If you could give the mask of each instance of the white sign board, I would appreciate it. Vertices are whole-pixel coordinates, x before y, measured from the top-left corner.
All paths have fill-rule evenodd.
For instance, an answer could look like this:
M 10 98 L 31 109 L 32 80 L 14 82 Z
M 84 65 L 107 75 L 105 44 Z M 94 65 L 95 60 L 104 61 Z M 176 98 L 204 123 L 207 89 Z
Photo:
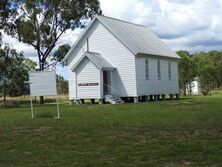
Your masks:
M 32 118 L 34 118 L 34 113 L 33 109 L 32 96 L 57 96 L 57 109 L 58 117 L 56 118 L 60 118 L 59 107 L 58 102 L 58 98 L 56 82 L 56 75 L 55 71 L 40 71 L 36 72 L 29 72 L 29 78 L 30 90 L 30 94 L 31 110 Z
M 30 95 L 33 96 L 55 96 L 57 95 L 56 82 L 56 73 L 53 71 L 39 71 L 37 72 L 29 72 L 29 76 L 30 90 Z

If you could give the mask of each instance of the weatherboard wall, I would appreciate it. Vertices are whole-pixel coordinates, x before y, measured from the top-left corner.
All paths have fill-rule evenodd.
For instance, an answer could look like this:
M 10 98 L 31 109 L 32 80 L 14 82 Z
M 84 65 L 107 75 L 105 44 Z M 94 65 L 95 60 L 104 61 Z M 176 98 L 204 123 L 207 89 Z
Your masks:
M 69 78 L 69 98 L 70 100 L 77 99 L 76 97 L 77 93 L 77 86 L 76 81 L 77 83 L 76 77 L 77 77 L 74 71 L 71 70 L 73 67 L 83 55 L 87 50 L 87 42 L 86 42 L 88 37 L 92 34 L 95 29 L 95 24 L 94 22 L 88 32 L 86 33 L 83 32 L 83 35 L 80 41 L 77 41 L 75 49 L 71 52 L 71 56 L 67 59 L 68 64 Z
M 169 94 L 179 94 L 178 76 L 178 72 L 177 61 L 170 59 L 163 59 L 159 58 L 160 62 L 161 77 L 162 78 L 158 79 L 158 69 L 157 71 L 158 58 L 153 58 L 154 56 L 151 57 L 136 57 L 136 73 L 137 79 L 136 77 L 137 84 L 137 88 L 138 96 L 147 95 Z M 145 64 L 147 58 L 149 65 L 149 77 L 150 78 L 146 79 Z M 171 64 L 171 80 L 169 77 L 168 68 L 168 64 L 170 60 Z
M 77 90 L 76 99 L 99 99 L 101 98 L 100 89 L 100 71 L 89 59 L 85 58 L 78 67 L 77 71 L 76 72 L 77 78 L 76 76 L 77 82 Z M 88 84 L 90 85 L 87 85 Z
M 114 68 L 117 68 L 111 73 L 112 79 L 111 86 L 118 91 L 119 95 L 119 96 L 123 97 L 128 96 L 136 96 L 137 92 L 136 91 L 136 82 L 135 61 L 135 57 L 117 38 L 107 29 L 100 23 L 96 23 L 96 28 L 92 35 L 90 36 L 89 41 L 89 50 L 93 52 L 97 52 L 101 54 Z
M 73 55 L 74 56 L 70 57 L 70 63 L 68 65 L 68 74 L 69 80 L 68 78 L 69 84 L 69 98 L 70 100 L 75 99 L 76 99 L 76 91 L 77 93 L 76 88 L 77 84 L 76 83 L 76 74 L 75 72 L 71 70 L 74 65 L 83 54 L 85 53 L 86 49 L 86 43 L 81 43 L 77 49 L 77 54 L 73 53 Z
M 69 78 L 69 91 L 70 99 L 76 99 L 76 79 L 75 72 L 70 70 L 74 65 L 83 55 L 87 50 L 87 37 L 89 40 L 89 52 L 95 52 L 100 53 L 112 66 L 116 68 L 112 73 L 112 79 L 111 86 L 117 90 L 120 96 L 124 97 L 125 96 L 137 96 L 136 83 L 135 57 L 135 56 L 109 31 L 98 21 L 95 21 L 89 30 L 84 34 L 82 38 L 77 44 L 78 45 L 75 50 L 71 54 L 73 55 L 68 58 Z

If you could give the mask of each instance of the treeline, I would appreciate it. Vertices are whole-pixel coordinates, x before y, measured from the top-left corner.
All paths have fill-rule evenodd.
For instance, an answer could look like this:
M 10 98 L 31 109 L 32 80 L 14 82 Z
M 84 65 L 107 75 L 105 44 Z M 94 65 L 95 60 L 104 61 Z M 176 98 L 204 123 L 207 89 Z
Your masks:
M 3 101 L 5 101 L 7 96 L 16 97 L 14 96 L 29 95 L 30 93 L 29 85 L 28 81 L 29 79 L 28 72 L 38 70 L 37 68 L 37 64 L 33 61 L 30 59 L 24 57 L 22 53 L 17 53 L 16 50 L 12 49 L 8 46 L 7 45 L 3 47 L 0 47 L 0 97 L 2 97 Z M 61 76 L 57 76 L 58 93 L 61 94 L 67 94 L 68 92 L 68 81 L 64 80 L 65 79 Z
M 204 94 L 208 94 L 210 91 L 215 90 L 222 90 L 222 51 L 211 51 L 207 52 L 207 53 L 203 52 L 192 54 L 191 54 L 187 51 L 178 51 L 177 53 L 181 58 L 180 62 L 179 63 L 179 77 L 180 77 L 179 81 L 180 87 L 183 91 L 183 94 L 186 95 L 187 86 L 191 84 L 194 80 L 194 78 L 198 77 L 199 79 L 203 95 Z

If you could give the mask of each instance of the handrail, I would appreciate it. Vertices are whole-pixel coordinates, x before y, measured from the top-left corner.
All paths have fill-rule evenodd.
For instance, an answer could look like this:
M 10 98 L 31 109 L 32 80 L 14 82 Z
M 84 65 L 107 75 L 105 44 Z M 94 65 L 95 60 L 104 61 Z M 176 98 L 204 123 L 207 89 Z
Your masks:
M 107 95 L 111 95 L 113 97 L 114 95 L 115 98 L 119 98 L 117 90 L 110 86 L 111 85 L 105 84 L 106 87 L 107 85 L 108 90 L 108 94 L 104 94 Z M 110 90 L 109 91 L 109 89 L 110 89 Z M 114 93 L 114 94 L 113 95 L 113 93 Z

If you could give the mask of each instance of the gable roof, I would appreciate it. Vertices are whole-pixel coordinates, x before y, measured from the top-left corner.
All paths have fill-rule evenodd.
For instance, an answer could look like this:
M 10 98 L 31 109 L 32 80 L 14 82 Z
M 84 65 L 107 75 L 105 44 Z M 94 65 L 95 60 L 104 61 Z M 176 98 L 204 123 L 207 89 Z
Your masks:
M 110 31 L 128 48 L 134 55 L 141 54 L 157 55 L 162 56 L 175 58 L 179 58 L 179 56 L 173 51 L 160 39 L 146 27 L 141 25 L 135 24 L 120 20 L 112 18 L 101 16 L 97 16 L 97 17 L 106 28 Z
M 106 60 L 98 53 L 94 52 L 85 52 L 83 55 L 74 65 L 71 70 L 74 71 L 75 71 L 81 62 L 86 58 L 88 58 L 99 70 L 104 69 L 114 69 L 114 67 Z
M 102 16 L 96 16 L 91 23 L 73 46 L 64 59 L 65 60 L 69 57 L 70 53 L 75 49 L 75 47 L 82 38 L 87 31 L 89 30 L 93 23 L 97 20 L 109 31 L 129 50 L 135 55 L 141 54 L 154 55 L 179 59 L 181 58 L 173 51 L 160 39 L 146 27 L 141 25 L 136 24 L 120 20 L 113 18 Z

